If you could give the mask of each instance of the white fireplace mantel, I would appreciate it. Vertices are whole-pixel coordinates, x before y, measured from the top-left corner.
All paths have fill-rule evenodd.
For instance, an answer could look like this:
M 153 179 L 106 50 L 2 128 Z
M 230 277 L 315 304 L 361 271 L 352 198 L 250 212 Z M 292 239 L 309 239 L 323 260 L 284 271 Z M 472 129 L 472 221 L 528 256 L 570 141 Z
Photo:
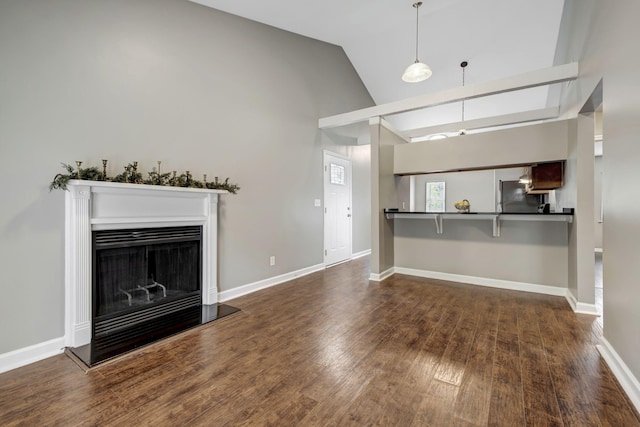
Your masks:
M 68 347 L 78 347 L 91 342 L 92 231 L 97 230 L 197 225 L 202 227 L 202 297 L 204 305 L 215 304 L 218 300 L 217 277 L 217 229 L 218 195 L 228 191 L 91 181 L 70 180 L 65 198 L 65 342 Z

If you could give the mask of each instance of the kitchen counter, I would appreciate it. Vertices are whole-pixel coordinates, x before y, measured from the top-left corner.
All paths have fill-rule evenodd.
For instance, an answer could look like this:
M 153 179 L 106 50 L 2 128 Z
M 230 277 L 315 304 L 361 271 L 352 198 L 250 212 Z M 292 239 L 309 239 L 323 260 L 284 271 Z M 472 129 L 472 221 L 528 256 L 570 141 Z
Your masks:
M 510 221 L 547 221 L 573 223 L 573 213 L 561 213 L 557 212 L 549 213 L 525 212 L 471 212 L 467 213 L 449 212 L 400 211 L 396 209 L 384 209 L 384 213 L 387 219 L 431 219 L 435 221 L 437 234 L 443 234 L 443 220 L 491 220 L 493 224 L 493 237 L 500 237 L 500 222 L 505 220 Z
M 530 212 L 469 212 L 465 213 L 455 212 L 437 212 L 415 211 L 401 211 L 397 209 L 391 209 L 384 209 L 384 214 L 399 214 L 403 215 L 407 214 L 440 215 L 525 215 L 548 216 L 573 216 L 573 213 L 555 212 L 546 213 Z

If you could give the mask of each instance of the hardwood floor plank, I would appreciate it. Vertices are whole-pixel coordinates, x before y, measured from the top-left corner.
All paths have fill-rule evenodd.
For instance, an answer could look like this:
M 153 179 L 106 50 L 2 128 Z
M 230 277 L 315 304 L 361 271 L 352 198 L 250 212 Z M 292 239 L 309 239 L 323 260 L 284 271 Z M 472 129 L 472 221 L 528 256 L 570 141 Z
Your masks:
M 470 310 L 465 310 L 455 327 L 450 340 L 439 364 L 434 374 L 434 379 L 457 386 L 461 384 L 469 353 L 476 331 L 476 326 L 478 319 L 478 315 Z
M 557 420 L 561 419 L 560 411 L 555 390 L 551 376 L 549 364 L 545 353 L 535 312 L 530 304 L 522 303 L 518 305 L 518 323 L 520 347 L 520 361 L 522 368 L 522 374 L 524 405 L 531 415 L 538 417 L 543 414 L 550 419 Z M 527 425 L 530 421 L 527 417 Z
M 469 357 L 454 409 L 454 425 L 468 425 L 481 426 L 487 424 L 491 395 L 493 366 L 495 354 L 495 347 L 497 334 L 499 313 L 494 302 L 483 299 L 476 305 L 481 315 L 474 341 L 471 348 Z
M 515 304 L 510 298 L 500 309 L 496 342 L 496 352 L 493 365 L 492 390 L 490 404 L 488 424 L 493 425 L 517 426 L 524 425 L 525 419 L 519 345 L 517 331 L 517 313 Z
M 103 364 L 85 373 L 64 354 L 0 375 L 0 426 L 62 425 L 67 426 L 262 425 L 341 426 L 349 425 L 448 426 L 609 426 L 640 427 L 639 416 L 595 348 L 603 332 L 600 324 L 591 317 L 573 314 L 564 298 L 474 286 L 395 274 L 381 283 L 368 281 L 368 258 L 362 258 L 229 301 L 243 311 L 172 337 Z
M 597 426 L 601 425 L 592 402 L 593 398 L 589 398 L 585 389 L 585 381 L 590 381 L 593 377 L 593 371 L 589 369 L 583 369 L 579 360 L 579 349 L 585 346 L 576 343 L 575 337 L 569 332 L 570 328 L 564 323 L 556 321 L 554 311 L 544 307 L 538 307 L 537 311 L 544 315 L 539 321 L 540 328 L 543 333 L 543 344 L 546 353 L 559 407 L 563 421 L 568 426 L 577 426 L 582 425 Z M 597 354 L 592 352 L 586 352 L 583 357 L 598 358 Z

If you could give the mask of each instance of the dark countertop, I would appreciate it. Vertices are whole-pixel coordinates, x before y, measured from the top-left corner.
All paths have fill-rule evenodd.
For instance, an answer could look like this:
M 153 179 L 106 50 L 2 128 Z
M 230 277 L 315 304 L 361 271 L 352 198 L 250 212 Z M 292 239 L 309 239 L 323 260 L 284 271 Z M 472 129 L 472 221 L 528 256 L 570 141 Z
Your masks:
M 543 216 L 558 215 L 573 215 L 573 212 L 552 212 L 548 213 L 528 212 L 476 212 L 460 213 L 456 211 L 450 212 L 437 212 L 415 211 L 401 211 L 397 209 L 384 209 L 384 213 L 403 214 L 448 214 L 471 215 L 477 214 L 482 215 L 539 215 Z

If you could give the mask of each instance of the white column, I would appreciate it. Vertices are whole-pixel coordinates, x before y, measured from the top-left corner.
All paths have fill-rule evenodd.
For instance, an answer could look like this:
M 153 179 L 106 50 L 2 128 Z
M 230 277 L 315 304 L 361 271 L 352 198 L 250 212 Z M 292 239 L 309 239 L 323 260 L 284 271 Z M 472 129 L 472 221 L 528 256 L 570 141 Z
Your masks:
M 65 237 L 66 241 L 66 275 L 65 282 L 67 311 L 66 320 L 66 345 L 76 347 L 91 343 L 91 286 L 92 282 L 91 269 L 92 254 L 91 245 L 91 227 L 90 216 L 91 192 L 89 186 L 72 186 L 66 194 L 66 202 L 67 208 Z
M 205 214 L 207 219 L 203 227 L 203 242 L 202 246 L 203 254 L 203 272 L 202 289 L 203 305 L 210 305 L 218 302 L 217 275 L 217 236 L 218 194 L 209 194 L 205 201 Z

